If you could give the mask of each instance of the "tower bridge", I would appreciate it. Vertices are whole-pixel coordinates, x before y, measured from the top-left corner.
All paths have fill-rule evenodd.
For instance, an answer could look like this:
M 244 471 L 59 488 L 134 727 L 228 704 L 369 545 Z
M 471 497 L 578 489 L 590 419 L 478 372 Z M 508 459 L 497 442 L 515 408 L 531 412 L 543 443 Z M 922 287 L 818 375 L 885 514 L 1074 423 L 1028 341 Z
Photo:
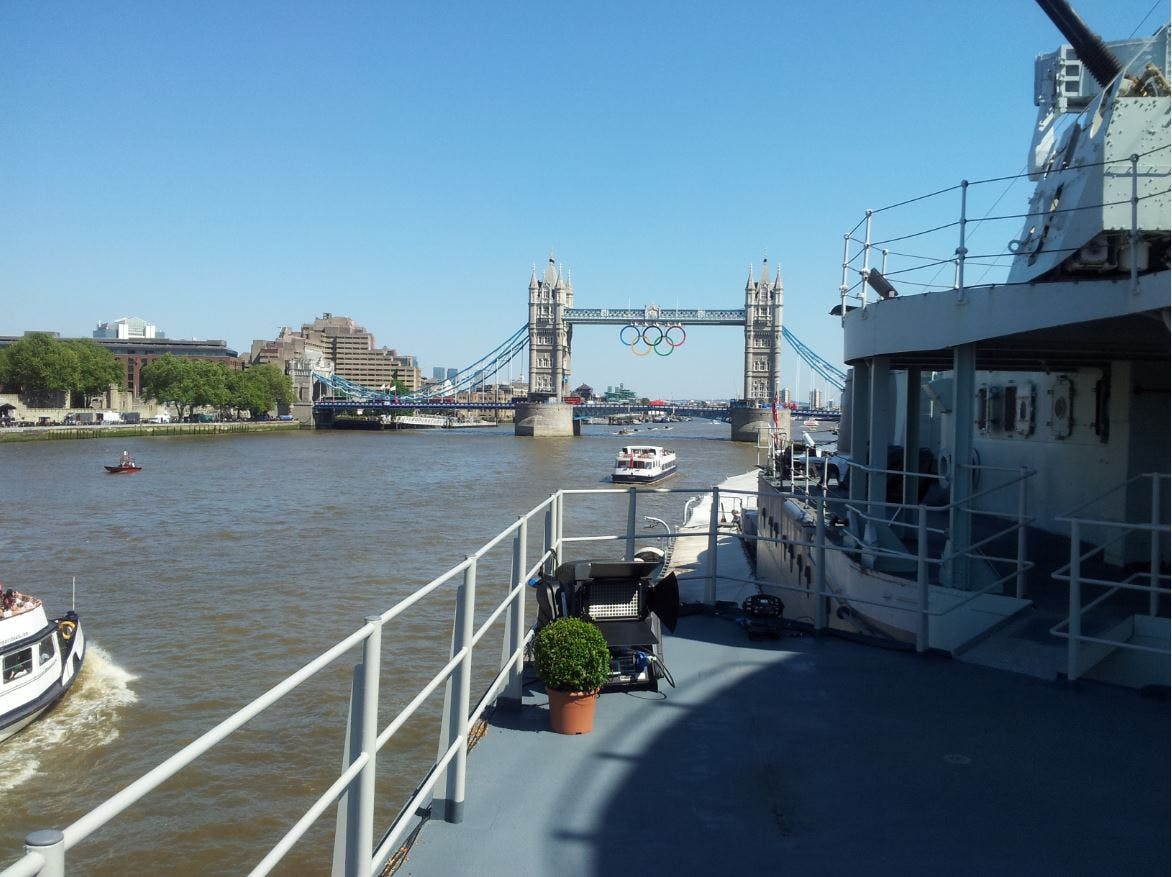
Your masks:
M 818 356 L 783 326 L 784 289 L 779 268 L 771 275 L 768 260 L 763 260 L 758 278 L 751 268 L 744 286 L 744 308 L 663 308 L 651 303 L 642 308 L 575 308 L 572 278 L 557 265 L 552 253 L 540 277 L 534 267 L 528 286 L 528 322 L 495 348 L 440 387 L 401 397 L 385 390 L 370 390 L 333 375 L 313 373 L 316 381 L 325 387 L 330 398 L 314 403 L 314 422 L 326 427 L 337 413 L 362 407 L 387 413 L 408 409 L 435 411 L 460 409 L 485 410 L 512 408 L 516 435 L 543 436 L 574 435 L 574 418 L 585 413 L 604 413 L 596 406 L 586 409 L 566 403 L 571 375 L 573 330 L 575 325 L 607 325 L 619 327 L 620 338 L 636 356 L 668 356 L 686 340 L 689 326 L 741 326 L 744 336 L 742 396 L 725 408 L 697 407 L 698 416 L 728 417 L 733 440 L 756 442 L 760 431 L 775 428 L 790 436 L 790 411 L 780 404 L 782 342 L 787 341 L 811 368 L 828 382 L 841 388 L 846 377 L 842 370 Z M 484 392 L 486 382 L 528 349 L 528 394 L 524 399 L 501 398 L 499 392 Z M 802 410 L 799 416 L 834 417 L 833 412 Z
M 756 442 L 758 431 L 774 426 L 773 412 L 780 397 L 783 329 L 784 289 L 779 268 L 771 279 L 768 260 L 763 260 L 759 278 L 754 279 L 751 268 L 745 286 L 745 308 L 669 309 L 650 304 L 641 309 L 575 308 L 572 278 L 557 266 L 552 253 L 540 278 L 534 268 L 529 285 L 529 403 L 517 409 L 516 432 L 523 435 L 572 435 L 572 414 L 557 408 L 570 387 L 573 325 L 610 325 L 622 327 L 620 337 L 636 355 L 669 355 L 686 337 L 687 326 L 741 326 L 745 336 L 742 404 L 731 408 L 732 439 Z M 788 412 L 779 412 L 776 426 L 789 435 Z M 762 404 L 775 406 L 762 414 Z

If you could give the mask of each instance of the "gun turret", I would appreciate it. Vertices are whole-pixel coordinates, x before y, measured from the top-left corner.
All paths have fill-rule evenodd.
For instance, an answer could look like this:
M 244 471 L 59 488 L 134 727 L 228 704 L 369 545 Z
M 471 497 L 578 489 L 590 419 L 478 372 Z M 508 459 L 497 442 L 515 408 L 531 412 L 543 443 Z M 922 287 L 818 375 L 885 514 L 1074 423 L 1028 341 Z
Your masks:
M 1093 33 L 1072 8 L 1066 0 L 1035 0 L 1043 11 L 1069 41 L 1077 56 L 1102 88 L 1110 82 L 1122 71 L 1122 66 L 1116 57 L 1108 49 L 1100 37 Z

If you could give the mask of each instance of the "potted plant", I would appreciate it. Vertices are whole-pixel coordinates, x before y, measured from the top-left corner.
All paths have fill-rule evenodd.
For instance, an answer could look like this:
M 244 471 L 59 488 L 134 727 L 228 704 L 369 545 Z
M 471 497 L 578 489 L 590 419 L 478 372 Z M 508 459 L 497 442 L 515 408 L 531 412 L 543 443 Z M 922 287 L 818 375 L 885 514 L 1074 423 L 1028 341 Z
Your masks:
M 558 733 L 569 734 L 587 733 L 592 729 L 597 694 L 610 675 L 610 653 L 604 636 L 597 626 L 580 618 L 562 617 L 554 620 L 540 629 L 533 640 L 536 670 L 548 693 L 551 728 Z

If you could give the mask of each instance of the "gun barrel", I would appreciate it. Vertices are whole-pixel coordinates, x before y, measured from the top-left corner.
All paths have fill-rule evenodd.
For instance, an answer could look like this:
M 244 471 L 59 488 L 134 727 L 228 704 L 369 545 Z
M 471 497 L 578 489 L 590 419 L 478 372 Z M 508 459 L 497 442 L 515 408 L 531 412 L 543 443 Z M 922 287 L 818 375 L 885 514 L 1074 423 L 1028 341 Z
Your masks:
M 1121 72 L 1122 66 L 1118 60 L 1105 45 L 1101 38 L 1094 34 L 1065 0 L 1037 0 L 1038 5 L 1069 41 L 1076 54 L 1100 86 L 1104 87 Z

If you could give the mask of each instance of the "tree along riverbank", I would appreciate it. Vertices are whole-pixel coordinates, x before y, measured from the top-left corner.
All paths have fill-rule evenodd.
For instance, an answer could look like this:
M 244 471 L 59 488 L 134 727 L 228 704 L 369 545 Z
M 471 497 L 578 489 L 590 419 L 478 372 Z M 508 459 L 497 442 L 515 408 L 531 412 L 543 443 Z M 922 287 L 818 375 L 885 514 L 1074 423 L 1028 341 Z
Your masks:
M 109 438 L 115 436 L 165 436 L 206 434 L 270 433 L 276 431 L 296 431 L 303 427 L 299 422 L 267 421 L 255 422 L 243 421 L 239 422 L 149 424 L 116 424 L 40 427 L 8 427 L 0 430 L 0 443 L 74 439 Z

